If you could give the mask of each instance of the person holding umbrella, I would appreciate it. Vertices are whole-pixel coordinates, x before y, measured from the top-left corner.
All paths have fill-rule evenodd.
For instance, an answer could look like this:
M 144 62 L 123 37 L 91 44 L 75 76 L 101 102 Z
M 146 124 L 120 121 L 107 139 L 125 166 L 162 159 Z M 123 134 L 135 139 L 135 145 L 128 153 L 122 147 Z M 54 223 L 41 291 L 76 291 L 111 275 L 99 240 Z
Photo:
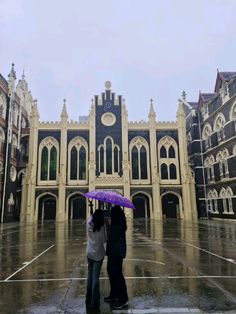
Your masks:
M 102 209 L 98 209 L 92 214 L 92 202 L 90 202 L 90 212 L 91 216 L 87 224 L 87 229 L 88 239 L 86 251 L 88 263 L 88 277 L 87 282 L 86 305 L 87 307 L 91 306 L 93 309 L 98 310 L 100 305 L 100 297 L 99 278 L 102 265 L 105 254 L 105 247 L 104 245 L 106 241 L 105 231 L 104 226 L 104 217 Z
M 128 304 L 128 297 L 126 283 L 123 274 L 122 270 L 123 260 L 126 256 L 127 247 L 126 246 L 126 232 L 127 228 L 126 219 L 124 212 L 120 206 L 116 205 L 111 208 L 111 216 L 110 233 L 108 236 L 106 254 L 108 258 L 107 263 L 107 270 L 110 282 L 110 292 L 109 296 L 105 297 L 104 300 L 106 302 L 114 302 L 113 307 L 115 309 L 120 309 Z

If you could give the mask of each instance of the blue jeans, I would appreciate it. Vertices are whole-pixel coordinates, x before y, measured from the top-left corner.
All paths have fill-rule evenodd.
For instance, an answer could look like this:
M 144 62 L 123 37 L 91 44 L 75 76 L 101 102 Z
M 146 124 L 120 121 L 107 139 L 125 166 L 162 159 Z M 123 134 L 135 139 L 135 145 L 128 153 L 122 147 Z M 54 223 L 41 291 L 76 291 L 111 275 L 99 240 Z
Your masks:
M 101 269 L 103 261 L 103 259 L 99 261 L 95 261 L 87 257 L 88 263 L 88 275 L 87 284 L 86 303 L 87 305 L 91 305 L 90 304 L 94 307 L 99 307 L 100 303 L 100 297 L 99 278 Z

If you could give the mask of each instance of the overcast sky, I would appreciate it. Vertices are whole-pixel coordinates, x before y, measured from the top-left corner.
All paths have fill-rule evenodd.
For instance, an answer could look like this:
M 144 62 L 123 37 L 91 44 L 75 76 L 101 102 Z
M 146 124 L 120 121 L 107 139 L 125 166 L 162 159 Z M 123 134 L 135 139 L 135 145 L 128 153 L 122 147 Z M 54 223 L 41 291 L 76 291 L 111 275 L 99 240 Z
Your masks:
M 124 96 L 126 100 L 130 120 L 146 119 L 149 111 L 149 99 L 153 98 L 158 120 L 175 120 L 178 98 L 185 89 L 188 101 L 197 101 L 199 90 L 210 93 L 214 90 L 217 68 L 221 71 L 235 71 L 236 49 L 236 0 L 230 0 L 95 0 L 91 1 L 87 0 L 0 0 L 0 73 L 7 78 L 11 63 L 15 63 L 18 80 L 24 67 L 27 80 L 33 95 L 38 101 L 41 120 L 59 120 L 63 99 L 67 98 L 67 108 L 70 119 L 78 119 L 78 115 L 88 115 L 92 96 L 104 91 L 104 81 L 111 80 L 113 91 Z

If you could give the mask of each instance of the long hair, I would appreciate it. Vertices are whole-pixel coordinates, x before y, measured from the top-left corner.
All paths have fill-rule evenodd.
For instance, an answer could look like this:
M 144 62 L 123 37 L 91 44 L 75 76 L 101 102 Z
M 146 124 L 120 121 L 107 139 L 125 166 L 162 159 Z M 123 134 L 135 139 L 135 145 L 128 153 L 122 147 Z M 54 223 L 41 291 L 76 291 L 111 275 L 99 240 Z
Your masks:
M 100 230 L 103 225 L 104 227 L 104 218 L 103 211 L 101 209 L 97 209 L 93 214 L 92 223 L 93 221 L 93 232 L 99 231 Z
M 111 224 L 112 226 L 117 225 L 121 225 L 126 231 L 127 229 L 126 218 L 124 212 L 120 206 L 116 205 L 111 208 Z

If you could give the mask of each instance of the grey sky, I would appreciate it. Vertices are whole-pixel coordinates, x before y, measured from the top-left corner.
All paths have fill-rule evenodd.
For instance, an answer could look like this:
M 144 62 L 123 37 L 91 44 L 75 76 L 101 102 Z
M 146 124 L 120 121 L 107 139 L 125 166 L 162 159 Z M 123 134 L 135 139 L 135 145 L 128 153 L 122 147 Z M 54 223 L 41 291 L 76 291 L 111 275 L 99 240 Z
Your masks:
M 147 119 L 150 98 L 153 98 L 158 120 L 174 120 L 176 115 L 177 100 L 184 89 L 187 94 L 187 99 L 193 101 L 198 100 L 198 91 L 211 92 L 214 88 L 217 67 L 222 71 L 236 71 L 235 61 L 236 49 L 236 0 L 145 0 L 95 0 L 91 1 L 69 0 L 0 0 L 0 72 L 6 77 L 10 70 L 10 65 L 13 60 L 19 79 L 25 66 L 26 77 L 33 95 L 38 101 L 41 120 L 58 120 L 61 110 L 63 97 L 67 99 L 67 107 L 70 119 L 77 119 L 79 115 L 88 115 L 92 96 L 103 91 L 105 80 L 111 80 L 113 91 L 125 97 L 129 114 L 129 120 Z

